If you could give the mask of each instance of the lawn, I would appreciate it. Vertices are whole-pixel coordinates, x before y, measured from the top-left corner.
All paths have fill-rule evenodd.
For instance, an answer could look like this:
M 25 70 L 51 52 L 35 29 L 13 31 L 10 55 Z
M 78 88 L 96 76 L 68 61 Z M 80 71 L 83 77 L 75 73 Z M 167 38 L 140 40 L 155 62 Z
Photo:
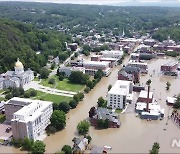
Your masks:
M 85 86 L 83 85 L 70 83 L 68 79 L 64 79 L 63 81 L 59 81 L 58 77 L 54 76 L 52 77 L 51 78 L 55 78 L 56 82 L 54 85 L 50 84 L 48 84 L 48 82 L 50 78 L 47 78 L 49 79 L 43 79 L 41 83 L 42 85 L 53 88 L 56 86 L 56 89 L 63 90 L 67 91 L 78 92 L 83 90 Z M 55 85 L 56 84 L 58 85 Z
M 70 100 L 72 100 L 72 97 L 63 96 L 51 94 L 47 94 L 43 92 L 39 91 L 37 91 L 37 96 L 33 98 L 36 99 L 40 99 L 46 101 L 50 101 L 54 103 L 59 103 L 64 101 L 69 103 Z
M 0 123 L 3 123 L 5 120 L 5 115 L 1 114 L 0 115 Z
M 0 97 L 0 102 L 4 100 L 6 99 L 4 97 Z

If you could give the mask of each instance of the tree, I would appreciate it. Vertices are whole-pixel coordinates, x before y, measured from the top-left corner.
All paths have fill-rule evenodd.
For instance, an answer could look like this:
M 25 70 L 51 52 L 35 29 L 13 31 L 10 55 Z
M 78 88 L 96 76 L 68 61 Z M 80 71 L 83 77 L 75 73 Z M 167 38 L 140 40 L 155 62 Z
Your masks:
M 94 78 L 95 79 L 101 79 L 102 78 L 104 74 L 102 70 L 99 70 L 95 73 Z
M 93 118 L 93 116 L 94 116 L 96 112 L 96 108 L 94 107 L 92 107 L 89 112 L 89 118 Z
M 174 104 L 174 108 L 176 109 L 180 109 L 180 93 L 177 97 L 177 99 L 175 103 Z
M 81 101 L 80 100 L 78 93 L 77 95 L 76 93 L 73 97 L 73 99 L 77 102 Z
M 146 85 L 150 86 L 150 85 L 152 81 L 149 79 L 148 81 L 147 79 Z
M 166 83 L 166 90 L 169 90 L 171 85 L 169 81 L 167 82 Z
M 84 135 L 88 133 L 90 125 L 88 121 L 84 120 L 80 122 L 77 127 L 78 132 L 80 135 Z
M 151 154 L 158 154 L 159 152 L 160 147 L 159 143 L 155 142 L 153 145 L 152 149 L 148 152 Z
M 29 139 L 26 137 L 22 140 L 22 147 L 24 150 L 31 151 L 33 146 L 34 142 L 33 140 Z
M 55 110 L 52 114 L 50 119 L 51 123 L 52 127 L 53 126 L 58 130 L 59 130 L 63 129 L 66 125 L 66 116 L 64 112 L 59 110 Z
M 74 107 L 75 109 L 78 104 L 74 99 L 70 101 L 69 104 L 72 109 L 73 109 Z
M 78 53 L 76 51 L 74 54 L 75 57 L 78 57 Z
M 45 144 L 41 141 L 35 141 L 32 148 L 32 154 L 43 154 L 45 151 Z
M 102 120 L 104 119 L 98 119 L 97 122 L 97 127 L 103 129 L 107 129 L 109 126 L 109 120 L 108 119 Z
M 55 68 L 55 64 L 54 62 L 51 66 L 51 70 L 53 70 Z
M 92 138 L 90 135 L 85 136 L 87 135 L 83 136 L 88 139 L 88 144 L 91 142 Z
M 55 79 L 54 78 L 50 78 L 48 82 L 48 84 L 55 84 Z
M 30 97 L 34 97 L 37 96 L 37 91 L 33 89 L 29 92 L 30 96 Z
M 89 80 L 88 80 L 86 84 L 86 86 L 90 88 L 91 90 L 94 86 L 94 85 L 93 81 Z
M 97 101 L 98 107 L 102 107 L 105 103 L 105 99 L 104 101 L 103 97 L 99 97 L 101 98 L 98 98 L 98 103 Z
M 112 87 L 111 83 L 108 87 L 108 90 L 109 92 Z
M 83 72 L 78 71 L 74 71 L 70 74 L 69 78 L 70 82 L 80 84 L 86 84 L 86 83 L 89 79 L 89 75 L 85 74 L 83 74 Z
M 70 109 L 70 105 L 66 102 L 61 102 L 59 105 L 59 110 L 61 110 L 65 112 L 66 113 L 68 113 Z
M 83 100 L 84 96 L 85 95 L 81 92 L 77 94 L 81 102 Z
M 90 90 L 89 86 L 88 88 L 87 86 L 84 90 L 85 93 L 88 93 Z
M 72 154 L 72 148 L 68 145 L 64 145 L 61 150 L 66 154 Z
M 40 78 L 44 79 L 48 78 L 49 74 L 49 72 L 46 68 L 42 68 L 40 72 Z

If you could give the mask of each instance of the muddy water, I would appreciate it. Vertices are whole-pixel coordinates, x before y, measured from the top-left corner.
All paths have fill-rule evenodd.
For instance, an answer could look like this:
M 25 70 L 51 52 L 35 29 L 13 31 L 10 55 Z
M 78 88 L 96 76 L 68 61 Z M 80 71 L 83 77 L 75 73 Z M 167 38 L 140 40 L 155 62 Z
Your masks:
M 108 145 L 112 147 L 111 153 L 148 153 L 154 142 L 160 142 L 160 152 L 167 153 L 180 153 L 180 148 L 171 148 L 171 143 L 173 138 L 180 139 L 180 131 L 171 120 L 167 121 L 167 117 L 161 121 L 155 121 L 147 122 L 146 120 L 142 120 L 136 117 L 134 113 L 129 113 L 125 114 L 121 114 L 120 117 L 122 125 L 119 129 L 115 129 L 97 130 L 91 127 L 89 133 L 92 137 L 92 144 L 100 146 Z M 62 131 L 48 137 L 44 140 L 46 147 L 46 152 L 49 153 L 55 152 L 61 149 L 62 146 L 66 144 L 73 145 L 72 141 L 73 137 L 77 135 L 76 128 L 78 123 L 82 120 L 87 118 L 89 109 L 93 106 L 96 105 L 97 99 L 101 96 L 105 97 L 107 93 L 107 88 L 109 84 L 114 84 L 117 79 L 117 73 L 120 67 L 114 69 L 110 76 L 107 78 L 103 78 L 97 85 L 90 93 L 86 95 L 84 101 L 80 103 L 76 109 L 70 111 L 67 115 L 67 123 L 66 128 Z M 172 96 L 180 91 L 180 78 L 175 79 L 174 77 L 166 77 L 159 75 L 159 69 L 161 64 L 167 61 L 171 61 L 171 59 L 157 59 L 149 62 L 149 70 L 152 77 L 146 75 L 141 77 L 141 84 L 145 84 L 145 83 L 150 77 L 152 81 L 151 90 L 154 91 L 156 100 L 160 103 L 163 108 L 165 108 L 165 113 L 167 116 L 169 109 L 165 103 L 166 96 Z M 0 153 L 15 153 L 20 152 L 16 149 L 11 147 L 0 147 Z M 167 80 L 172 84 L 169 91 L 165 90 Z M 155 74 L 152 73 L 155 68 Z M 124 62 L 127 63 L 127 58 Z

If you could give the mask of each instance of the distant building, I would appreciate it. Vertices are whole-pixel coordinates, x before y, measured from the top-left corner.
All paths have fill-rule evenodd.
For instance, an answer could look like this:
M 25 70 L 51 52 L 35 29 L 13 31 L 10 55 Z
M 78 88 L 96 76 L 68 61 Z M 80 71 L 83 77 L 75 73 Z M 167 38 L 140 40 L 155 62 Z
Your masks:
M 124 53 L 123 50 L 112 50 L 110 51 L 101 51 L 101 52 L 103 56 L 103 57 L 108 58 L 117 58 L 118 60 L 121 59 Z
M 167 105 L 172 106 L 174 105 L 177 99 L 178 98 L 172 97 L 167 97 L 166 100 Z
M 18 58 L 17 62 L 16 62 L 14 67 L 15 71 L 7 71 L 5 74 L 1 74 L 0 77 L 0 89 L 3 89 L 11 87 L 22 87 L 27 84 L 31 82 L 34 78 L 34 73 L 33 71 L 29 69 L 26 71 L 24 71 L 24 67 L 22 63 L 21 63 Z
M 143 41 L 144 44 L 152 47 L 153 46 L 157 43 L 157 41 L 153 39 L 147 39 Z
M 94 106 L 94 114 L 90 119 L 92 125 L 96 127 L 98 126 L 98 120 L 108 120 L 109 124 L 108 122 L 108 127 L 111 128 L 119 128 L 120 126 L 119 114 L 116 113 L 109 110 L 110 109 L 102 108 L 95 108 Z
M 95 75 L 95 74 L 98 70 L 102 70 L 105 76 L 108 76 L 110 73 L 109 62 L 105 62 L 93 61 L 83 61 L 83 66 L 85 69 L 85 73 L 91 75 Z
M 59 72 L 61 72 L 65 73 L 65 76 L 68 77 L 70 76 L 72 72 L 79 71 L 85 74 L 85 68 L 83 67 L 61 67 L 60 69 L 59 67 Z
M 118 73 L 118 80 L 122 80 L 133 81 L 135 83 L 139 83 L 140 79 L 140 69 L 136 67 L 126 66 L 127 67 L 123 67 Z
M 130 60 L 132 61 L 129 61 L 127 66 L 136 67 L 140 69 L 141 73 L 148 73 L 148 64 L 147 63 L 143 63 L 134 61 Z
M 115 109 L 124 109 L 126 105 L 126 103 L 131 103 L 132 101 L 133 96 L 132 92 L 133 88 L 132 83 L 131 81 L 127 81 L 120 80 L 116 81 L 116 82 L 108 93 L 107 99 L 108 97 L 107 107 L 109 107 Z
M 14 138 L 16 139 L 28 137 L 29 139 L 38 140 L 40 139 L 45 132 L 46 127 L 50 124 L 50 118 L 52 114 L 53 110 L 52 106 L 52 102 L 37 100 L 33 100 L 21 98 L 14 97 L 5 104 L 5 114 L 8 119 L 6 119 L 11 121 L 12 133 Z M 16 106 L 16 109 L 12 109 L 14 105 L 15 108 Z
M 69 47 L 71 51 L 76 51 L 78 47 L 78 44 L 76 43 L 71 43 L 73 44 L 68 44 L 68 49 Z
M 161 72 L 165 75 L 171 75 L 172 74 L 177 75 L 178 62 L 176 61 L 172 61 L 167 63 L 166 63 L 162 65 L 161 66 Z

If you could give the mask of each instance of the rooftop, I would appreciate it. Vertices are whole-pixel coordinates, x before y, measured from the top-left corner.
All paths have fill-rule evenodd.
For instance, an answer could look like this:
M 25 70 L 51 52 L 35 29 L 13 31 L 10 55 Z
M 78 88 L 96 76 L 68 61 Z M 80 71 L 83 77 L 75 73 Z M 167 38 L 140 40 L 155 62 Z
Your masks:
M 117 80 L 116 82 L 108 93 L 109 94 L 123 95 L 127 95 L 129 92 L 129 90 L 130 84 L 133 82 L 129 81 L 121 80 Z
M 176 61 L 173 61 L 166 63 L 161 66 L 173 66 L 178 64 L 178 62 Z
M 144 90 L 141 90 L 139 97 L 142 98 L 147 98 L 148 96 L 147 97 L 148 93 L 148 92 Z M 150 92 L 149 94 L 149 98 L 153 98 L 153 92 Z

